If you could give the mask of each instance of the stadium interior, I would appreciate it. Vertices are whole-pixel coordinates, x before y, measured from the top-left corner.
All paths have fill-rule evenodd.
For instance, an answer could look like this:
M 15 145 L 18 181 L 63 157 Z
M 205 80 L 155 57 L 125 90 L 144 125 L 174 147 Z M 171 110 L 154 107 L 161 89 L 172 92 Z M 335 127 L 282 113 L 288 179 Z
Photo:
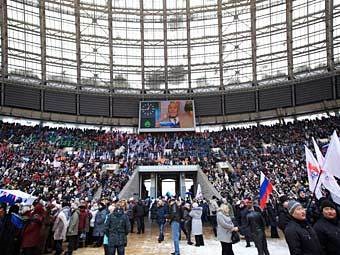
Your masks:
M 265 221 L 269 252 L 276 255 L 288 255 L 292 247 L 279 225 L 281 196 L 294 199 L 307 209 L 308 224 L 314 225 L 322 215 L 321 198 L 316 199 L 316 190 L 323 170 L 320 161 L 317 183 L 312 190 L 306 162 L 306 147 L 317 153 L 312 137 L 327 160 L 335 132 L 340 134 L 340 2 L 332 0 L 37 0 L 0 0 L 1 65 L 0 78 L 0 202 L 4 203 L 6 214 L 11 215 L 9 207 L 18 205 L 19 235 L 9 239 L 3 238 L 7 225 L 2 222 L 0 204 L 0 249 L 7 255 L 34 254 L 68 254 L 84 255 L 97 254 L 113 255 L 110 244 L 104 244 L 104 221 L 112 205 L 118 212 L 123 207 L 132 227 L 125 249 L 125 254 L 171 254 L 180 255 L 172 241 L 172 220 L 167 215 L 163 240 L 159 239 L 159 203 L 171 204 L 173 198 L 184 208 L 188 202 L 192 210 L 196 201 L 202 209 L 202 233 L 192 238 L 197 246 L 192 246 L 184 225 L 180 243 L 181 254 L 203 254 L 207 252 L 221 252 L 220 240 L 216 230 L 216 212 L 212 214 L 212 197 L 232 208 L 233 227 L 244 226 L 241 204 L 251 201 L 260 211 Z M 85 208 L 86 214 L 82 229 L 78 218 L 77 231 L 60 239 L 55 237 L 55 222 L 66 207 L 72 212 Z M 248 246 L 248 233 L 243 229 L 241 233 L 242 240 L 233 246 L 235 254 L 256 254 L 260 248 L 253 237 L 254 245 Z M 140 202 L 145 206 L 145 232 L 134 208 L 132 217 L 128 208 Z M 261 172 L 273 187 L 262 209 Z M 331 188 L 321 179 L 320 194 L 339 206 Z M 36 214 L 42 217 L 39 227 L 31 225 Z M 205 245 L 198 248 L 200 235 L 204 237 Z M 100 224 L 99 216 L 104 209 L 107 213 Z M 132 232 L 134 223 L 140 235 Z M 334 180 L 339 186 L 339 179 L 334 172 Z M 340 146 L 336 157 L 340 158 Z

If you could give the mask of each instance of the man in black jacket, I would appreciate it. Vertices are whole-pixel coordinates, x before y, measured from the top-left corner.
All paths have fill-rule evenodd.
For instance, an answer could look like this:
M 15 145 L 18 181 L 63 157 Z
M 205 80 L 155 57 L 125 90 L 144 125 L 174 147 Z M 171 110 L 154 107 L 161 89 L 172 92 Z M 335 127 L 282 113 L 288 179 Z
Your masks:
M 289 215 L 288 208 L 287 210 L 288 204 L 288 197 L 285 195 L 281 195 L 279 198 L 279 204 L 280 202 L 278 209 L 279 218 L 278 221 L 278 227 L 284 232 L 286 227 L 291 219 L 291 218 Z
M 257 211 L 254 210 L 253 204 L 251 200 L 249 200 L 247 205 L 249 212 L 247 215 L 247 226 L 249 227 L 251 234 L 253 240 L 258 251 L 258 255 L 269 255 L 265 233 L 265 221 L 263 217 L 262 216 L 261 212 Z
M 321 209 L 322 215 L 320 219 L 316 223 L 314 226 L 314 229 L 319 238 L 323 254 L 324 255 L 332 254 L 333 255 L 340 255 L 340 225 L 335 205 L 331 202 L 325 199 L 321 204 Z
M 285 229 L 285 236 L 291 255 L 321 255 L 322 253 L 320 244 L 317 236 L 313 228 L 307 223 L 306 216 L 306 211 L 299 202 L 291 199 L 288 203 L 288 211 L 292 218 Z
M 249 212 L 248 208 L 247 207 L 247 203 L 251 200 L 249 199 L 244 200 L 246 201 L 241 201 L 240 206 L 239 204 L 240 224 L 240 233 L 245 236 L 246 243 L 246 247 L 250 247 L 252 245 L 250 244 L 251 238 L 251 234 L 249 228 L 249 227 L 247 224 L 247 216 Z
M 137 223 L 137 234 L 139 234 L 144 233 L 145 229 L 144 218 L 147 214 L 147 208 L 143 202 L 142 200 L 139 200 L 137 204 L 133 209 L 133 213 L 136 219 Z

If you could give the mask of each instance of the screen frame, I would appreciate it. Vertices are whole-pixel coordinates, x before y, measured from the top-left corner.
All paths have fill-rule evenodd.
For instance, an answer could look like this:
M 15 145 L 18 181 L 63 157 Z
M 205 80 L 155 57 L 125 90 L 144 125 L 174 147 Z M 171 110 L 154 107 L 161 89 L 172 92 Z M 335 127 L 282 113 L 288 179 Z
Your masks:
M 145 132 L 180 132 L 185 131 L 183 132 L 190 131 L 196 131 L 196 121 L 195 108 L 195 104 L 194 100 L 190 99 L 186 100 L 187 99 L 173 99 L 171 100 L 151 100 L 139 101 L 139 108 L 138 115 L 139 113 L 138 122 L 138 133 Z M 172 101 L 190 101 L 192 102 L 193 110 L 193 127 L 191 128 L 162 128 L 164 127 L 156 128 L 141 128 L 141 111 L 142 103 L 152 103 L 156 102 L 159 103 L 165 102 L 169 102 Z

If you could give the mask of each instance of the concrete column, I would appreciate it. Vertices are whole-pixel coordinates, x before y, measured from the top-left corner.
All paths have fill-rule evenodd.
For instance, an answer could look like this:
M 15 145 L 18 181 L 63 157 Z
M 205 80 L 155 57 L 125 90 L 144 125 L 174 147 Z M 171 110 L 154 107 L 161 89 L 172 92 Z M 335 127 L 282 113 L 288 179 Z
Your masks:
M 167 9 L 166 0 L 163 0 L 163 23 L 164 47 L 164 75 L 165 89 L 165 93 L 168 94 L 169 94 L 168 81 L 168 59 L 167 40 Z
M 81 36 L 80 25 L 80 0 L 74 0 L 75 21 L 76 33 L 76 53 L 77 71 L 77 90 L 81 89 L 81 45 L 80 40 Z
M 294 79 L 293 68 L 293 48 L 292 44 L 293 44 L 292 25 L 292 11 L 293 13 L 292 6 L 292 1 L 294 0 L 286 0 L 286 23 L 287 43 L 287 56 L 288 74 L 288 78 L 289 80 L 293 80 Z
M 46 25 L 45 6 L 45 0 L 39 0 L 39 6 L 40 26 L 40 37 L 41 57 L 41 84 L 44 85 L 46 84 Z
M 185 172 L 182 172 L 181 171 L 179 180 L 180 184 L 179 182 L 180 188 L 180 196 L 183 198 L 185 198 L 186 189 L 185 182 Z
M 327 60 L 327 65 L 328 71 L 333 71 L 334 69 L 334 56 L 333 37 L 333 14 L 334 4 L 333 0 L 325 0 L 325 12 L 326 32 L 326 40 Z
M 144 52 L 144 16 L 144 12 L 143 1 L 145 0 L 140 0 L 140 24 L 141 42 L 141 74 L 142 92 L 143 96 L 145 93 L 145 64 L 144 57 L 145 59 Z
M 252 54 L 252 80 L 253 86 L 257 86 L 257 52 L 256 33 L 256 0 L 252 0 L 250 1 L 251 21 L 251 34 Z
M 7 0 L 0 0 L 0 23 L 2 28 L 1 31 L 1 69 L 2 73 L 1 74 L 3 79 L 7 77 L 8 75 L 8 27 L 7 4 Z
M 187 38 L 187 56 L 188 66 L 187 64 L 188 70 L 188 82 L 189 92 L 191 92 L 192 85 L 191 78 L 191 39 L 190 20 L 191 16 L 190 11 L 190 0 L 186 0 L 186 20 Z
M 2 28 L 1 31 L 1 74 L 2 78 L 1 89 L 1 104 L 4 105 L 4 95 L 5 85 L 3 81 L 8 77 L 8 33 L 7 12 L 7 0 L 0 0 L 0 24 Z
M 113 35 L 112 20 L 112 0 L 108 0 L 107 4 L 108 10 L 108 28 L 109 36 L 108 40 L 109 48 L 109 59 L 110 77 L 110 85 L 111 87 L 110 91 L 114 90 L 113 85 L 113 43 L 112 39 Z
M 251 22 L 251 34 L 252 54 L 252 83 L 253 87 L 258 85 L 257 76 L 257 43 L 256 38 L 257 34 L 256 27 L 256 0 L 251 0 L 250 2 Z M 260 111 L 259 110 L 259 100 L 258 93 L 259 92 L 255 91 L 255 100 L 256 112 Z
M 217 8 L 218 26 L 219 48 L 219 66 L 220 84 L 220 90 L 224 90 L 223 70 L 223 52 L 222 33 L 222 0 L 218 0 L 217 2 L 218 4 Z
M 156 198 L 157 196 L 157 192 L 156 188 L 157 184 L 157 174 L 155 173 L 151 173 L 151 177 L 150 180 L 151 184 L 150 189 L 150 197 Z

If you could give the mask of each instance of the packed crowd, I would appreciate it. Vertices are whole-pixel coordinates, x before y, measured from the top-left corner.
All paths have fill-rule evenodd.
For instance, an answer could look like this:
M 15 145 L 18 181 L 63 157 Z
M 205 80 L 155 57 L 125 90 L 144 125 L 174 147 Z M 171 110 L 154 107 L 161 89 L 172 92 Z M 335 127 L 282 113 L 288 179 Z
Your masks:
M 63 198 L 67 196 L 91 200 L 100 186 L 104 197 L 115 198 L 128 180 L 137 165 L 174 165 L 199 164 L 215 186 L 224 196 L 228 196 L 232 199 L 249 196 L 256 197 L 258 190 L 259 174 L 261 170 L 276 186 L 278 193 L 296 192 L 301 187 L 306 186 L 307 181 L 304 160 L 303 145 L 311 145 L 311 136 L 324 142 L 335 129 L 339 131 L 340 121 L 339 117 L 331 117 L 326 119 L 301 121 L 271 126 L 262 126 L 247 128 L 241 128 L 216 132 L 159 134 L 129 134 L 117 131 L 105 133 L 104 131 L 40 127 L 41 126 L 30 127 L 13 124 L 1 123 L 0 138 L 0 179 L 2 188 L 18 189 L 41 196 L 47 200 L 56 197 Z M 216 162 L 228 161 L 235 171 L 217 171 Z M 117 164 L 120 170 L 113 173 L 107 173 L 101 169 L 104 164 Z
M 318 215 L 308 215 L 309 200 L 304 191 L 300 190 L 297 196 L 292 199 L 283 194 L 277 199 L 271 197 L 264 210 L 260 209 L 256 201 L 249 197 L 234 204 L 230 204 L 225 198 L 218 200 L 214 195 L 210 200 L 188 198 L 184 200 L 174 197 L 161 197 L 155 200 L 150 199 L 137 201 L 132 198 L 128 200 L 101 200 L 94 203 L 90 203 L 83 200 L 73 199 L 60 202 L 56 200 L 46 204 L 43 200 L 36 200 L 31 207 L 24 207 L 19 212 L 19 206 L 14 204 L 8 210 L 5 203 L 0 203 L 0 244 L 1 254 L 8 255 L 39 255 L 55 251 L 55 255 L 70 255 L 79 248 L 90 246 L 99 247 L 103 246 L 105 255 L 124 255 L 129 233 L 145 234 L 145 218 L 149 216 L 158 226 L 159 230 L 158 243 L 163 242 L 165 237 L 165 225 L 169 224 L 171 228 L 174 251 L 172 255 L 180 255 L 180 239 L 186 240 L 187 245 L 204 246 L 203 226 L 205 221 L 209 219 L 214 235 L 221 244 L 222 255 L 234 255 L 232 245 L 240 241 L 240 233 L 245 237 L 246 247 L 251 247 L 253 241 L 259 255 L 270 255 L 270 249 L 267 244 L 266 229 L 270 225 L 271 233 L 271 238 L 279 238 L 278 227 L 283 231 L 291 255 L 305 254 L 318 255 L 340 254 L 340 223 L 338 214 L 339 206 L 335 204 L 326 197 L 321 200 L 318 209 Z M 63 242 L 67 239 L 67 245 Z
M 258 198 L 260 170 L 268 177 L 275 187 L 276 191 L 262 214 L 267 224 L 272 227 L 272 238 L 277 237 L 278 217 L 283 203 L 277 194 L 298 199 L 299 203 L 306 208 L 309 223 L 314 224 L 320 217 L 319 202 L 310 199 L 310 194 L 306 188 L 308 185 L 306 172 L 303 145 L 311 146 L 311 137 L 315 137 L 321 146 L 326 142 L 335 129 L 339 134 L 340 117 L 331 117 L 326 119 L 302 121 L 271 126 L 262 126 L 224 130 L 218 132 L 157 134 L 129 134 L 117 131 L 113 132 L 59 128 L 58 129 L 38 126 L 30 127 L 15 124 L 1 123 L 0 136 L 0 188 L 19 189 L 40 198 L 33 208 L 22 208 L 20 214 L 24 220 L 17 226 L 20 230 L 21 223 L 26 226 L 21 234 L 27 231 L 27 222 L 33 230 L 38 228 L 34 223 L 39 222 L 39 233 L 44 232 L 44 242 L 35 243 L 35 250 L 27 249 L 25 254 L 36 254 L 38 248 L 41 253 L 52 248 L 52 240 L 57 241 L 54 246 L 59 254 L 63 238 L 69 235 L 69 255 L 81 243 L 94 243 L 100 246 L 103 242 L 106 215 L 109 215 L 109 204 L 117 200 L 118 195 L 138 165 L 180 165 L 199 164 L 212 183 L 225 199 L 222 204 L 232 205 L 235 210 L 227 210 L 234 213 L 239 226 L 244 225 L 244 218 L 237 208 L 245 206 L 244 199 L 253 200 L 255 205 Z M 142 220 L 146 215 L 144 210 L 131 212 L 128 201 L 121 201 L 110 208 L 121 208 L 130 220 L 130 227 L 136 222 L 141 233 L 143 228 Z M 202 209 L 201 217 L 203 221 L 211 216 L 213 210 L 216 214 L 217 209 L 206 210 L 209 201 L 197 201 Z M 215 163 L 228 161 L 233 169 L 225 170 L 218 170 Z M 113 172 L 104 170 L 104 164 L 115 164 L 119 167 Z M 79 224 L 70 228 L 73 212 L 77 212 Z M 20 244 L 13 247 L 26 249 L 25 235 L 20 235 Z M 58 232 L 58 222 L 68 222 L 69 227 Z M 246 237 L 248 246 L 253 238 L 245 231 L 240 229 Z M 9 215 L 19 213 L 19 208 L 12 206 Z M 197 237 L 196 244 L 204 243 L 201 237 Z M 190 202 L 190 210 L 197 205 Z M 212 225 L 216 227 L 213 219 Z M 185 208 L 185 203 L 180 206 Z M 166 204 L 171 202 L 162 201 Z M 101 230 L 97 231 L 98 225 Z

